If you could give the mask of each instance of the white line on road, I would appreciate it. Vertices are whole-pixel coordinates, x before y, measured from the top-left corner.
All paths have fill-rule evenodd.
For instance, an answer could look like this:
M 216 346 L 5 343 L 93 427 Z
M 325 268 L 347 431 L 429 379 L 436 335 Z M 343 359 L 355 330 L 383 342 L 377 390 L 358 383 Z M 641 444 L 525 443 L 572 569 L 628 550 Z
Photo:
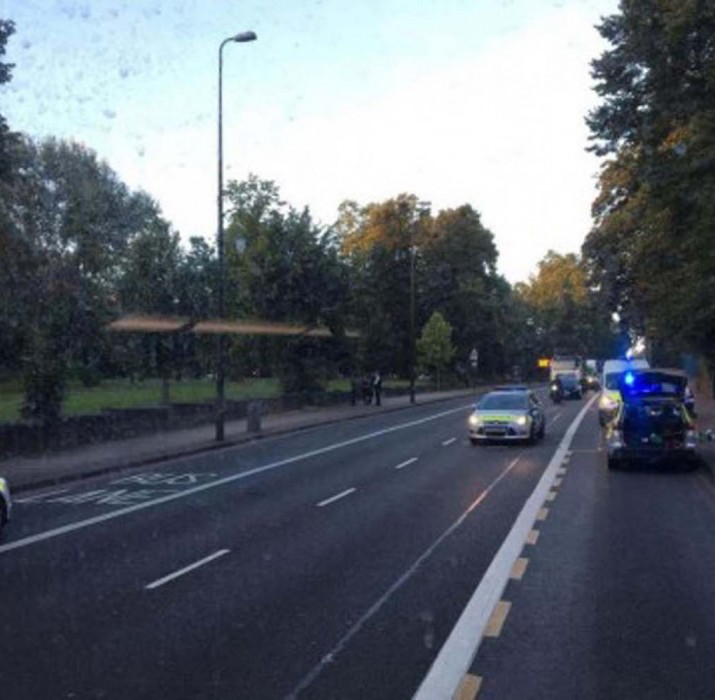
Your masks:
M 560 411 L 558 414 L 551 419 L 550 424 L 552 424 L 556 422 L 562 415 L 562 414 Z
M 165 503 L 188 497 L 194 494 L 218 487 L 291 464 L 387 434 L 433 421 L 451 414 L 464 411 L 472 406 L 469 404 L 434 414 L 430 416 L 369 433 L 341 442 L 333 444 L 232 475 L 176 493 L 116 510 L 22 538 L 0 546 L 0 553 L 22 548 L 101 523 Z
M 583 418 L 596 397 L 594 396 L 582 409 L 570 425 L 533 492 L 522 508 L 511 530 L 503 542 L 478 586 L 412 700 L 433 700 L 437 698 L 451 698 L 462 679 L 469 670 L 485 631 L 491 613 L 506 587 L 514 563 L 521 553 L 528 534 L 550 488 L 557 470 L 566 453 Z
M 403 468 L 419 460 L 418 459 L 417 457 L 413 457 L 395 466 L 395 469 L 398 470 Z
M 145 588 L 149 590 L 157 588 L 181 576 L 206 564 L 228 553 L 231 550 L 223 549 L 225 550 L 220 550 L 209 556 L 170 574 L 147 585 Z
M 441 544 L 459 528 L 467 518 L 486 498 L 497 484 L 506 477 L 519 461 L 520 457 L 517 457 L 484 489 L 459 517 L 456 521 L 445 530 L 386 591 L 349 629 L 346 633 L 336 644 L 331 651 L 324 655 L 319 663 L 311 669 L 297 685 L 290 694 L 286 696 L 287 700 L 293 700 L 316 680 L 326 666 L 332 664 L 336 656 L 343 651 L 350 641 L 374 615 L 378 613 L 383 606 L 413 575 Z
M 455 437 L 451 438 L 442 442 L 442 446 L 447 446 L 455 442 L 457 439 L 458 438 Z
M 357 490 L 356 488 L 350 488 L 336 495 L 318 503 L 317 502 L 317 507 L 323 507 L 343 498 L 349 495 Z

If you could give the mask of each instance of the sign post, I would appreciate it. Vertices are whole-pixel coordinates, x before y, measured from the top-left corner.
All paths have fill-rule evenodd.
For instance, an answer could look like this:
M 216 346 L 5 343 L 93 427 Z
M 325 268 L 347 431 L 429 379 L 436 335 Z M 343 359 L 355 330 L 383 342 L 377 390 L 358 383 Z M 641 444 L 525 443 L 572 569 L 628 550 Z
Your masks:
M 479 357 L 479 353 L 477 349 L 473 348 L 469 355 L 469 359 L 472 370 L 473 378 L 474 388 L 476 391 L 476 379 Z

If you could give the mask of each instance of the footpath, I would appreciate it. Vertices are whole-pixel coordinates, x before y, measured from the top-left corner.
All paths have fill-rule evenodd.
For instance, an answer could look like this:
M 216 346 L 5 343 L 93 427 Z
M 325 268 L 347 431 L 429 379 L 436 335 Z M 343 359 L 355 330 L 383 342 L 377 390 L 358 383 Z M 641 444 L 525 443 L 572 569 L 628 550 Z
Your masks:
M 119 440 L 30 457 L 15 457 L 0 461 L 0 475 L 7 480 L 13 493 L 99 475 L 122 469 L 156 463 L 170 459 L 224 448 L 262 438 L 382 413 L 408 409 L 412 407 L 475 395 L 473 389 L 417 394 L 416 404 L 410 404 L 409 396 L 383 397 L 381 406 L 357 404 L 318 408 L 309 408 L 262 416 L 260 431 L 248 431 L 247 419 L 227 421 L 225 425 L 225 438 L 223 442 L 216 442 L 214 424 Z M 484 386 L 476 391 L 485 391 Z
M 711 477 L 715 480 L 715 400 L 711 395 L 703 393 L 696 393 L 696 422 L 698 430 L 704 437 L 710 430 L 711 440 L 705 439 L 699 443 L 698 450 L 703 463 L 707 468 Z

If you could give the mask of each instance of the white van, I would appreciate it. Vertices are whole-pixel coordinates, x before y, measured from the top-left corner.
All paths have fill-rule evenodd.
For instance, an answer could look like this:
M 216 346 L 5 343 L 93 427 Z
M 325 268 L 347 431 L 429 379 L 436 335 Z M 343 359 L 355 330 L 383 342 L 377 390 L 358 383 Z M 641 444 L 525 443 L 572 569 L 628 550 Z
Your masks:
M 624 372 L 630 369 L 646 369 L 651 367 L 646 359 L 636 359 L 630 360 L 616 359 L 604 361 L 601 378 L 601 395 L 598 405 L 599 422 L 603 427 L 616 412 L 621 402 L 621 397 L 619 387 L 619 381 Z

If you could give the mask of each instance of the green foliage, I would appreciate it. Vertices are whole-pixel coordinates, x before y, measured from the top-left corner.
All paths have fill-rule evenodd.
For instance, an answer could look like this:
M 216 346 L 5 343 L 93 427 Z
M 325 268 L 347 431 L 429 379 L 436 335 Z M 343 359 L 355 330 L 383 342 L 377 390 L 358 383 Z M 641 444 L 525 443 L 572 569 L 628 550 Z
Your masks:
M 320 227 L 314 222 L 308 209 L 298 210 L 284 203 L 275 184 L 252 176 L 242 183 L 231 182 L 228 187 L 230 206 L 227 245 L 228 306 L 232 315 L 328 327 L 340 337 L 345 323 L 348 280 L 346 270 L 339 258 L 332 232 Z M 340 354 L 329 341 L 304 338 L 285 342 L 273 354 L 273 370 L 282 380 L 285 390 L 291 392 L 314 391 L 326 366 L 338 360 Z M 245 248 L 240 254 L 237 250 L 236 241 L 241 241 Z
M 594 204 L 595 225 L 583 247 L 592 284 L 597 285 L 632 333 L 646 335 L 650 344 L 695 349 L 710 356 L 715 364 L 715 307 L 707 301 L 715 295 L 715 252 L 711 226 L 715 209 L 715 45 L 715 4 L 698 0 L 633 0 L 621 3 L 620 13 L 604 19 L 599 30 L 612 46 L 592 65 L 602 103 L 587 118 L 597 153 L 610 156 L 601 173 L 599 196 Z
M 549 250 L 539 263 L 537 274 L 531 276 L 528 282 L 517 285 L 517 292 L 530 313 L 526 323 L 532 324 L 537 340 L 536 349 L 539 356 L 550 356 L 556 353 L 575 353 L 585 357 L 611 357 L 615 352 L 616 333 L 610 318 L 610 314 L 601 294 L 588 286 L 587 271 L 581 259 L 574 254 L 562 255 Z
M 417 341 L 417 347 L 419 362 L 426 367 L 437 371 L 438 380 L 437 384 L 439 389 L 439 381 L 440 371 L 445 369 L 453 359 L 455 353 L 455 349 L 452 343 L 452 327 L 439 312 L 434 312 L 424 326 L 420 337 Z

